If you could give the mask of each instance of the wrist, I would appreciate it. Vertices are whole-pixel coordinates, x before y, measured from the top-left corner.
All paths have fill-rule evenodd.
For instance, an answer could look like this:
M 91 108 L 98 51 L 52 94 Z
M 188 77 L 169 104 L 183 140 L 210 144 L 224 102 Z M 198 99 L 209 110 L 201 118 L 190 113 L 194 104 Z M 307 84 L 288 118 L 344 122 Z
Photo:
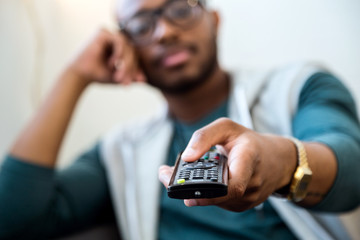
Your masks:
M 291 177 L 290 182 L 286 185 L 275 191 L 274 194 L 281 197 L 285 197 L 290 200 L 296 202 L 302 201 L 306 197 L 309 185 L 311 181 L 312 177 L 312 172 L 308 164 L 307 155 L 305 148 L 301 141 L 295 138 L 289 138 L 296 151 L 296 166 L 294 172 L 290 175 Z
M 289 194 L 292 180 L 297 167 L 297 154 L 296 147 L 290 139 L 283 137 L 278 137 L 278 141 L 277 147 L 279 145 L 278 152 L 282 153 L 276 156 L 278 162 L 279 161 L 282 166 L 281 174 L 279 174 L 280 180 L 279 178 L 278 184 L 273 193 L 273 195 L 277 197 L 286 198 Z
M 284 146 L 286 150 L 286 154 L 284 157 L 284 161 L 283 162 L 285 166 L 285 170 L 284 173 L 279 189 L 281 188 L 285 189 L 290 188 L 291 183 L 298 164 L 297 150 L 295 145 L 294 145 L 293 141 L 288 138 L 283 137 L 284 145 Z
M 297 166 L 297 153 L 296 148 L 292 141 L 285 137 L 276 136 L 272 135 L 268 135 L 269 139 L 269 148 L 270 156 L 272 156 L 272 160 L 275 164 L 278 171 L 277 175 L 277 184 L 275 187 L 276 191 L 280 189 L 285 188 L 290 185 Z
M 85 89 L 89 84 L 90 86 L 91 81 L 89 81 L 86 77 L 81 74 L 72 66 L 70 66 L 62 73 L 60 77 L 60 81 L 65 82 L 67 82 L 75 86 L 75 88 L 81 91 Z

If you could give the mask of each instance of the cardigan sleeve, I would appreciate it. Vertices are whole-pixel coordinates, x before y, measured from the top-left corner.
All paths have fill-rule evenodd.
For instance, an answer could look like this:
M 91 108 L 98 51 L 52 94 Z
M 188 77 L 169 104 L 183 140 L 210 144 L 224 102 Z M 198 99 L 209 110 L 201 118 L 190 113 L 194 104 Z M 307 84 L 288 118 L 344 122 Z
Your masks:
M 360 178 L 358 177 L 360 173 L 360 127 L 355 103 L 350 93 L 344 85 L 335 77 L 327 73 L 316 73 L 308 79 L 301 91 L 297 112 L 293 118 L 292 125 L 294 136 L 304 141 L 311 141 L 320 142 L 327 145 L 334 153 L 337 159 L 338 169 L 337 175 L 334 183 L 331 189 L 322 202 L 312 208 L 313 210 L 339 212 L 353 209 L 360 204 Z
M 70 233 L 74 231 L 83 229 L 92 225 L 112 218 L 111 204 L 104 170 L 100 163 L 99 144 L 79 157 L 72 165 L 65 169 L 59 171 L 52 169 L 28 163 L 11 155 L 6 156 L 0 172 L 0 239 L 45 239 Z

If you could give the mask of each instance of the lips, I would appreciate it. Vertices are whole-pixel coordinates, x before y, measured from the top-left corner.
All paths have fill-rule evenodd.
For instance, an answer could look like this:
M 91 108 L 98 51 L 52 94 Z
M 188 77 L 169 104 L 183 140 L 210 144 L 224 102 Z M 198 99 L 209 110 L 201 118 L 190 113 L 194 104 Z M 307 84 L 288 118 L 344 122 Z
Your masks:
M 183 49 L 181 50 L 166 54 L 162 59 L 161 64 L 166 68 L 170 68 L 182 65 L 187 62 L 190 58 L 191 55 L 189 51 L 185 49 Z
M 174 44 L 174 45 L 163 47 L 159 47 L 156 52 L 153 64 L 154 67 L 159 67 L 167 69 L 176 68 L 185 64 L 188 63 L 191 58 L 196 52 L 196 48 L 193 46 L 189 44 L 190 45 L 180 45 Z

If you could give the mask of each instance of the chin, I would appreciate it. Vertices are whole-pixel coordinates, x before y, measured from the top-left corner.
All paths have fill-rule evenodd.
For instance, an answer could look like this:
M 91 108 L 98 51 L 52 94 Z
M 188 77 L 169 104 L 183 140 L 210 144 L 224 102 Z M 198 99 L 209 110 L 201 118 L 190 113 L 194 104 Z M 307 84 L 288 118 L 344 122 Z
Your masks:
M 149 84 L 157 88 L 161 91 L 168 94 L 185 94 L 194 90 L 206 82 L 209 78 L 214 72 L 217 66 L 217 62 L 216 51 L 214 54 L 200 64 L 191 64 L 189 63 L 166 69 L 157 69 L 158 71 L 149 70 L 146 75 L 148 80 Z
M 183 75 L 181 76 L 176 76 L 172 79 L 169 77 L 165 77 L 154 79 L 148 79 L 149 84 L 157 88 L 161 91 L 167 94 L 185 94 L 189 92 L 190 92 L 203 84 L 209 78 L 204 78 L 196 76 Z

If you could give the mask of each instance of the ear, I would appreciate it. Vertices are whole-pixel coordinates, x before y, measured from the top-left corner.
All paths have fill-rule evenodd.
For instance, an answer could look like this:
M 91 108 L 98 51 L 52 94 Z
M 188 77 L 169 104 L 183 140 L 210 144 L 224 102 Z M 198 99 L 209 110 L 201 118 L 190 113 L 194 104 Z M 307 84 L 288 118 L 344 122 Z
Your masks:
M 210 14 L 213 20 L 213 22 L 215 29 L 215 33 L 217 37 L 219 29 L 220 23 L 220 16 L 218 11 L 216 11 L 212 10 L 211 12 L 210 10 Z

